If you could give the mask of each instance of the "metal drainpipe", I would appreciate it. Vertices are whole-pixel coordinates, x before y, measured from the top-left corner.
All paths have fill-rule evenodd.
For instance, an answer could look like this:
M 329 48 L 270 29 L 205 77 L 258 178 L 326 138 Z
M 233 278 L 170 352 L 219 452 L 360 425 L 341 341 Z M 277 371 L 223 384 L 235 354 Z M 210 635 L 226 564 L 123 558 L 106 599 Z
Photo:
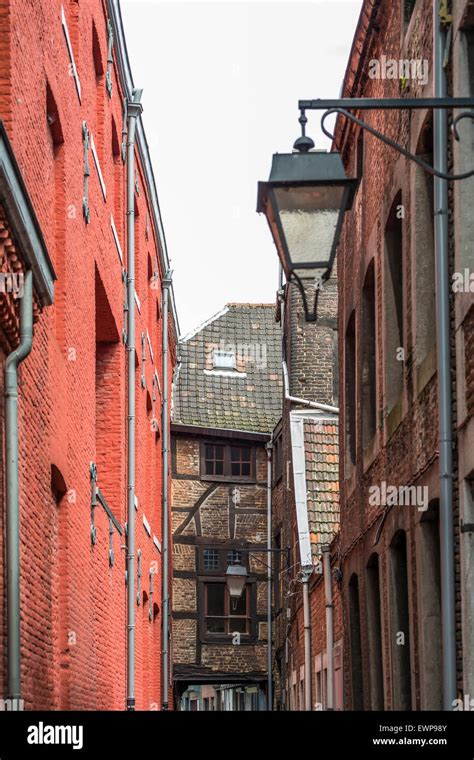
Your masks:
M 309 588 L 309 580 L 312 572 L 312 568 L 306 569 L 306 567 L 303 571 L 302 585 L 303 583 L 303 606 L 304 628 L 304 661 L 305 683 L 305 711 L 311 711 L 312 707 L 312 680 L 311 657 L 311 626 L 310 611 Z
M 136 122 L 142 108 L 140 103 L 142 90 L 134 89 L 131 101 L 127 101 L 128 129 L 127 152 L 127 279 L 128 318 L 127 333 L 128 393 L 128 451 L 127 474 L 128 501 L 127 514 L 127 711 L 135 710 L 135 607 L 136 603 L 135 588 L 135 460 L 136 456 L 135 445 L 135 196 L 135 164 L 134 157 Z
M 273 708 L 272 654 L 272 570 L 273 566 L 272 557 L 272 455 L 273 445 L 272 440 L 266 445 L 267 453 L 267 547 L 268 551 L 267 574 L 267 710 L 272 712 Z
M 16 706 L 21 698 L 20 617 L 20 551 L 19 528 L 19 464 L 18 441 L 18 367 L 31 351 L 33 339 L 33 291 L 32 272 L 27 270 L 24 281 L 24 292 L 20 304 L 20 341 L 18 347 L 8 355 L 5 365 L 5 424 L 6 446 L 6 542 L 7 564 L 7 644 L 8 694 Z
M 323 566 L 325 593 L 326 619 L 326 641 L 327 663 L 327 689 L 326 704 L 327 710 L 334 710 L 334 663 L 333 654 L 334 642 L 333 619 L 332 578 L 331 580 L 331 559 L 329 546 L 324 546 L 322 550 L 323 558 Z
M 444 710 L 451 710 L 456 696 L 455 600 L 454 557 L 452 440 L 452 407 L 450 369 L 450 289 L 448 251 L 448 182 L 435 176 L 434 183 L 434 195 L 435 217 L 434 227 L 435 247 L 437 335 L 437 363 L 439 418 L 439 466 L 440 488 L 440 538 L 442 625 L 443 701 Z M 446 74 L 443 65 L 446 38 L 446 34 L 439 15 L 439 1 L 433 0 L 434 96 L 440 98 L 447 97 Z M 446 110 L 438 109 L 434 111 L 434 168 L 447 173 L 447 146 L 448 142 L 447 115 Z
M 168 327 L 169 305 L 169 291 L 172 283 L 170 270 L 168 271 L 162 283 L 163 292 L 162 349 L 163 400 L 162 411 L 162 434 L 163 476 L 162 553 L 162 564 L 163 568 L 162 577 L 162 653 L 163 657 L 162 668 L 162 710 L 168 710 L 169 688 L 169 493 L 169 389 L 168 374 L 169 350 Z

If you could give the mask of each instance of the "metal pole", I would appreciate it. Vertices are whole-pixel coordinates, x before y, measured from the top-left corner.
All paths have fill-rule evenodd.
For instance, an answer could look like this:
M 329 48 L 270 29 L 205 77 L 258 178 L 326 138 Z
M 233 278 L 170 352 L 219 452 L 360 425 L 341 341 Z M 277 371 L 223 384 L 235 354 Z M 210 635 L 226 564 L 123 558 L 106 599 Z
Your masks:
M 266 445 L 267 453 L 267 547 L 268 551 L 267 584 L 267 711 L 273 711 L 273 682 L 272 678 L 273 674 L 272 669 L 272 612 L 272 443 L 271 441 Z
M 333 654 L 334 642 L 333 619 L 332 579 L 331 576 L 331 558 L 329 546 L 324 546 L 322 550 L 323 556 L 323 566 L 325 593 L 326 619 L 326 641 L 327 663 L 327 687 L 326 704 L 327 710 L 334 710 L 334 661 Z
M 169 348 L 168 327 L 169 305 L 169 292 L 171 285 L 171 272 L 167 272 L 162 283 L 163 290 L 162 353 L 163 398 L 162 417 L 163 492 L 163 505 L 162 524 L 163 528 L 162 543 L 162 564 L 163 568 L 162 577 L 162 652 L 163 656 L 162 669 L 162 710 L 168 710 L 169 690 L 169 387 L 169 367 Z
M 33 292 L 32 271 L 25 273 L 24 290 L 20 305 L 20 341 L 18 347 L 8 355 L 5 365 L 5 426 L 6 448 L 6 544 L 7 566 L 7 641 L 8 697 L 13 700 L 14 709 L 18 707 L 18 703 L 21 698 L 20 612 L 20 553 L 19 482 L 18 419 L 18 366 L 31 352 L 33 337 Z
M 135 590 L 135 421 L 135 196 L 135 165 L 134 156 L 136 121 L 142 110 L 141 101 L 142 90 L 133 90 L 133 100 L 127 102 L 128 126 L 127 155 L 127 287 L 128 313 L 127 338 L 128 388 L 128 444 L 127 477 L 128 498 L 127 511 L 127 711 L 135 710 L 135 607 L 136 603 Z
M 302 581 L 303 587 L 303 604 L 304 626 L 304 661 L 305 683 L 305 711 L 311 711 L 312 707 L 311 701 L 312 699 L 312 688 L 311 649 L 311 629 L 310 612 L 309 589 L 309 580 L 311 573 L 311 568 L 303 570 L 303 577 Z
M 455 594 L 454 566 L 453 504 L 452 439 L 452 407 L 450 369 L 450 307 L 449 298 L 450 288 L 448 254 L 448 182 L 435 176 L 434 183 L 434 220 L 436 288 L 438 402 L 439 410 L 439 466 L 440 488 L 440 537 L 442 625 L 443 702 L 444 710 L 452 710 L 453 702 L 456 698 Z M 446 35 L 440 19 L 438 0 L 433 1 L 434 95 L 443 99 L 447 93 L 446 75 L 443 65 Z M 447 172 L 447 150 L 448 142 L 447 111 L 438 109 L 434 113 L 434 168 Z

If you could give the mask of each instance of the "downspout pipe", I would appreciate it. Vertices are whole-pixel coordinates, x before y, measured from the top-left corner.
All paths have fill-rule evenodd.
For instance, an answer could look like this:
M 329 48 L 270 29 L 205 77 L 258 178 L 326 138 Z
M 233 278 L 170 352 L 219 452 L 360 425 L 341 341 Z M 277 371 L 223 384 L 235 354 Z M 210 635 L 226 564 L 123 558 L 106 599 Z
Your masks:
M 305 688 L 305 711 L 311 711 L 312 707 L 312 679 L 311 656 L 311 627 L 310 610 L 309 587 L 309 581 L 312 571 L 312 567 L 303 569 L 302 583 L 303 587 L 303 611 L 304 633 L 304 672 L 305 676 L 304 680 Z
M 170 634 L 169 625 L 170 608 L 169 569 L 169 424 L 170 414 L 169 391 L 169 331 L 168 327 L 169 317 L 170 289 L 172 285 L 172 273 L 168 270 L 162 283 L 163 298 L 162 341 L 162 367 L 163 389 L 162 420 L 162 457 L 163 469 L 162 502 L 162 636 L 162 711 L 168 710 L 170 672 L 169 653 Z
M 335 414 L 339 414 L 339 408 L 334 406 L 324 404 L 293 396 L 289 392 L 289 380 L 287 364 L 285 360 L 283 360 L 282 364 L 284 384 L 285 400 L 302 405 L 306 406 L 310 408 Z
M 272 639 L 273 635 L 272 628 L 272 572 L 273 568 L 272 555 L 272 458 L 273 444 L 271 440 L 266 446 L 267 454 L 267 552 L 268 556 L 267 569 L 267 711 L 273 711 L 273 674 Z
M 136 88 L 132 94 L 132 99 L 127 102 L 128 131 L 127 144 L 127 288 L 128 313 L 127 336 L 128 393 L 128 414 L 127 501 L 127 711 L 135 711 L 135 607 L 136 603 L 135 588 L 135 474 L 136 454 L 135 431 L 135 194 L 135 139 L 137 119 L 142 110 L 141 102 L 142 90 Z
M 330 547 L 326 545 L 322 548 L 325 595 L 326 619 L 326 641 L 327 663 L 327 685 L 326 706 L 327 710 L 334 710 L 334 660 L 333 656 L 334 642 L 333 609 L 331 563 Z
M 6 446 L 6 543 L 7 565 L 7 662 L 8 675 L 7 679 L 8 695 L 16 707 L 21 697 L 20 615 L 20 572 L 19 467 L 18 402 L 18 367 L 31 352 L 33 340 L 33 279 L 31 270 L 25 273 L 23 297 L 20 302 L 20 341 L 18 347 L 8 355 L 5 365 L 5 424 Z
M 442 621 L 443 709 L 452 710 L 456 694 L 455 594 L 453 504 L 453 473 L 452 452 L 453 448 L 452 425 L 452 400 L 450 370 L 450 287 L 448 253 L 448 181 L 435 176 L 434 181 L 434 224 L 436 291 L 438 402 L 439 412 L 439 466 L 440 488 L 440 565 Z M 443 64 L 446 42 L 446 32 L 440 17 L 438 0 L 433 1 L 434 97 L 445 98 L 447 94 L 446 73 Z M 434 168 L 442 172 L 447 172 L 448 131 L 447 110 L 434 109 Z

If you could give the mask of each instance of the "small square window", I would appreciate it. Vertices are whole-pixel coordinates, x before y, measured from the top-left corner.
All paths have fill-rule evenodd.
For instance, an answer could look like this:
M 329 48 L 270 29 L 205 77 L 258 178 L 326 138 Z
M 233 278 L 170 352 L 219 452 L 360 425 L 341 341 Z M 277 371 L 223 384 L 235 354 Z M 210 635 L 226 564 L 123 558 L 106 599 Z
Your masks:
M 217 350 L 217 349 L 213 351 L 213 368 L 220 370 L 235 370 L 236 364 L 235 354 L 231 351 Z
M 242 563 L 242 552 L 238 550 L 231 550 L 227 552 L 227 564 L 230 565 L 241 565 Z
M 205 571 L 217 571 L 219 568 L 219 557 L 218 550 L 214 549 L 203 549 L 203 567 Z
M 206 475 L 224 475 L 224 446 L 206 444 L 205 449 L 205 471 Z

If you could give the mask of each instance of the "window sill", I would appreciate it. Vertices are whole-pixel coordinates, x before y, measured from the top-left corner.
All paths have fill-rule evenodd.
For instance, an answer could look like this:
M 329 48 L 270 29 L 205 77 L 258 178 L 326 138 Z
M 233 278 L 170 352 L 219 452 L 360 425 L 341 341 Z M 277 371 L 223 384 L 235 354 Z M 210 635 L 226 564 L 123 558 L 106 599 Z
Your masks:
M 211 475 L 201 474 L 200 479 L 204 481 L 209 481 L 214 482 L 236 484 L 236 485 L 243 484 L 256 484 L 256 479 L 252 477 L 241 477 L 229 475 L 225 475 L 221 476 L 217 475 Z
M 201 644 L 221 645 L 219 646 L 226 645 L 234 647 L 233 638 L 235 634 L 218 634 L 214 635 L 210 634 L 201 634 Z M 256 635 L 240 634 L 240 645 L 255 645 L 257 640 Z

